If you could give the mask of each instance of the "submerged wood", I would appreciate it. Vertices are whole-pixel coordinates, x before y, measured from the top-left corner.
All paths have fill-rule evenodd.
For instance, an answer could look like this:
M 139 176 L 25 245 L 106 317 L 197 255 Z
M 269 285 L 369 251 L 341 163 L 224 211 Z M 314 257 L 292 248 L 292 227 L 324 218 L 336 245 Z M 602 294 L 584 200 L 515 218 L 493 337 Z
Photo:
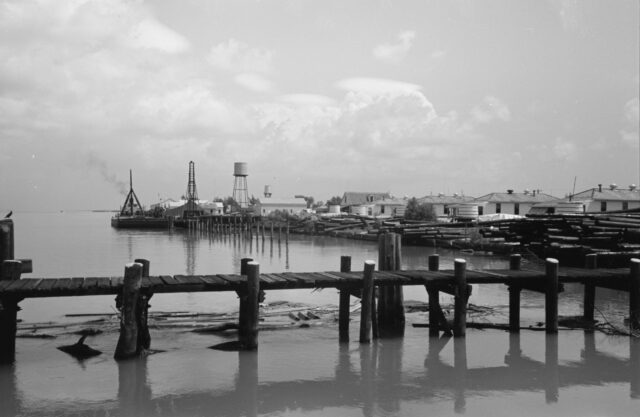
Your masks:
M 84 343 L 84 342 L 88 335 L 83 335 L 76 343 L 72 345 L 68 345 L 57 347 L 57 349 L 62 351 L 80 360 L 86 359 L 92 357 L 102 354 L 102 352 L 98 350 L 92 348 Z

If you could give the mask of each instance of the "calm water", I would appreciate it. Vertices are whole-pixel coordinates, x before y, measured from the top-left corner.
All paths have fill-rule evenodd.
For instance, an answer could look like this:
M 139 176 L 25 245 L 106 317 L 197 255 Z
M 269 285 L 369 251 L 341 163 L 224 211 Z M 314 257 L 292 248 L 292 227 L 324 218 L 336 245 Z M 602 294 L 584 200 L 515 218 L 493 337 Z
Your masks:
M 55 339 L 18 339 L 15 365 L 0 367 L 0 415 L 193 416 L 326 416 L 409 416 L 438 415 L 503 416 L 526 415 L 637 416 L 640 408 L 640 344 L 630 338 L 563 330 L 557 337 L 547 337 L 541 332 L 524 332 L 518 337 L 499 331 L 469 330 L 465 340 L 427 338 L 427 329 L 408 326 L 405 338 L 364 345 L 357 344 L 358 325 L 351 325 L 351 344 L 339 345 L 336 325 L 261 332 L 258 353 L 221 352 L 206 348 L 229 338 L 224 336 L 199 335 L 179 330 L 152 330 L 152 346 L 164 351 L 139 360 L 117 363 L 111 358 L 118 336 L 111 332 L 89 339 L 90 345 L 106 353 L 80 363 L 55 348 L 76 341 L 78 336 L 64 334 Z M 184 232 L 119 231 L 111 228 L 106 213 L 15 213 L 16 257 L 34 259 L 34 277 L 122 275 L 125 263 L 139 257 L 151 260 L 151 274 L 181 274 L 236 273 L 242 257 L 251 257 L 258 261 L 262 272 L 338 270 L 340 255 L 351 255 L 354 269 L 361 269 L 365 259 L 377 260 L 377 246 L 371 243 L 339 239 L 292 236 L 288 245 L 235 238 L 190 235 Z M 68 321 L 67 313 L 113 312 L 113 297 L 23 300 L 20 318 L 26 322 Z M 152 311 L 223 312 L 237 310 L 236 294 L 154 295 Z M 336 290 L 273 291 L 267 294 L 267 301 L 285 300 L 321 306 L 338 303 Z M 492 321 L 507 322 L 507 293 L 500 285 L 474 288 L 471 303 L 496 308 Z M 622 325 L 628 302 L 624 293 L 598 292 L 597 307 L 611 322 Z M 506 266 L 506 259 L 463 255 L 440 250 L 442 268 L 450 267 L 454 257 L 464 257 L 473 268 Z M 543 321 L 543 297 L 523 292 L 523 322 Z M 404 268 L 423 268 L 434 249 L 404 247 Z M 582 289 L 570 287 L 561 296 L 560 314 L 578 314 Z M 406 288 L 404 299 L 426 301 L 424 288 Z M 408 323 L 428 321 L 424 313 L 413 313 L 407 316 Z M 443 295 L 444 305 L 451 301 Z

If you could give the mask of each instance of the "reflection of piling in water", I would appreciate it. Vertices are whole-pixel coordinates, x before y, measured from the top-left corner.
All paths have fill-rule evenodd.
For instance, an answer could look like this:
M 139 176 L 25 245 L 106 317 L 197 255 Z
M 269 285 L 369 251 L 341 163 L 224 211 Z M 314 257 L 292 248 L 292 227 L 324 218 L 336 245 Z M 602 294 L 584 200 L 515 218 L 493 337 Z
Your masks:
M 152 394 L 148 381 L 147 372 L 147 357 L 140 357 L 140 358 L 118 361 L 118 388 L 119 414 L 135 416 L 150 415 L 155 410 L 151 402 Z
M 454 346 L 454 362 L 455 384 L 456 389 L 454 396 L 454 411 L 457 413 L 465 413 L 466 403 L 465 399 L 467 380 L 466 382 L 467 370 L 467 363 L 466 342 L 466 338 L 455 337 L 453 342 Z
M 629 363 L 630 373 L 630 394 L 631 398 L 636 399 L 640 399 L 640 340 L 637 338 L 629 338 L 630 346 L 630 359 Z
M 545 338 L 545 372 L 546 376 L 545 381 L 545 397 L 547 403 L 554 403 L 558 401 L 559 391 L 559 380 L 558 357 L 558 339 L 556 334 L 547 334 Z
M 257 352 L 241 351 L 238 354 L 238 372 L 236 380 L 236 391 L 242 400 L 239 405 L 243 411 L 243 415 L 249 417 L 258 415 L 258 386 L 259 382 L 258 369 L 258 356 Z

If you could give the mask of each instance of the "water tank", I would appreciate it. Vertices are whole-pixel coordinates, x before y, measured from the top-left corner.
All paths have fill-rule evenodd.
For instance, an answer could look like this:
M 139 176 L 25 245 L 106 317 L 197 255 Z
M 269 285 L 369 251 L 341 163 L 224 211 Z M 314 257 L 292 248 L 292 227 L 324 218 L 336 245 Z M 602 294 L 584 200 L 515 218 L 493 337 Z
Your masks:
M 458 204 L 460 205 L 456 205 L 457 209 L 458 217 L 463 218 L 476 219 L 478 216 L 478 206 L 474 204 Z
M 264 188 L 264 196 L 268 198 L 271 197 L 272 193 L 271 194 L 271 189 L 270 185 L 265 185 Z
M 235 162 L 234 165 L 234 176 L 248 176 L 248 164 L 245 162 Z
M 341 209 L 340 205 L 329 205 L 329 207 L 328 212 L 334 214 L 338 214 L 341 212 L 340 207 Z

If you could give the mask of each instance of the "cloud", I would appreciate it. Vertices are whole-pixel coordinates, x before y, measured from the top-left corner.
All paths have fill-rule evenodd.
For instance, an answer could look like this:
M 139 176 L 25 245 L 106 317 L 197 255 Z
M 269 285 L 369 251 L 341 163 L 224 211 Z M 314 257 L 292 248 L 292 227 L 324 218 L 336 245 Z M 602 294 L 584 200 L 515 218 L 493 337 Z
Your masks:
M 272 69 L 272 62 L 273 52 L 265 49 L 253 48 L 247 44 L 232 38 L 211 48 L 207 59 L 210 65 L 216 68 L 231 72 L 269 73 Z
M 639 127 L 640 121 L 640 99 L 637 97 L 628 101 L 625 105 L 623 110 L 624 120 L 624 126 L 620 131 L 622 141 L 629 146 L 636 147 L 640 146 L 640 131 Z
M 376 95 L 385 94 L 404 94 L 421 90 L 419 85 L 389 79 L 373 78 L 359 77 L 357 78 L 351 78 L 342 80 L 336 83 L 336 86 L 341 89 L 346 91 L 364 93 Z
M 396 64 L 402 61 L 408 53 L 413 44 L 413 41 L 416 35 L 414 31 L 407 30 L 409 31 L 404 31 L 397 35 L 397 42 L 393 43 L 384 43 L 376 46 L 372 52 L 375 58 L 382 61 Z
M 260 74 L 252 73 L 242 73 L 234 76 L 234 81 L 239 85 L 251 91 L 262 93 L 272 92 L 273 86 L 272 82 L 267 79 Z
M 397 42 L 393 43 L 384 43 L 375 47 L 372 52 L 374 57 L 378 60 L 395 64 L 401 62 L 409 52 L 409 51 L 413 45 L 413 41 L 416 36 L 416 32 L 409 30 L 399 33 L 397 37 Z
M 336 104 L 336 101 L 332 98 L 323 95 L 303 93 L 299 93 L 295 94 L 289 94 L 279 97 L 280 102 L 294 105 L 311 106 L 331 106 Z
M 505 122 L 510 120 L 511 116 L 508 106 L 498 98 L 493 96 L 486 96 L 481 104 L 474 107 L 471 111 L 471 117 L 476 123 L 485 124 L 490 123 L 496 120 L 503 121 Z
M 132 28 L 128 35 L 128 41 L 131 46 L 135 48 L 149 49 L 153 49 L 169 53 L 178 53 L 186 51 L 190 45 L 186 38 L 154 19 L 147 17 Z
M 577 147 L 574 143 L 565 139 L 561 137 L 557 137 L 555 141 L 553 148 L 553 152 L 556 158 L 565 161 L 571 161 L 576 159 Z

